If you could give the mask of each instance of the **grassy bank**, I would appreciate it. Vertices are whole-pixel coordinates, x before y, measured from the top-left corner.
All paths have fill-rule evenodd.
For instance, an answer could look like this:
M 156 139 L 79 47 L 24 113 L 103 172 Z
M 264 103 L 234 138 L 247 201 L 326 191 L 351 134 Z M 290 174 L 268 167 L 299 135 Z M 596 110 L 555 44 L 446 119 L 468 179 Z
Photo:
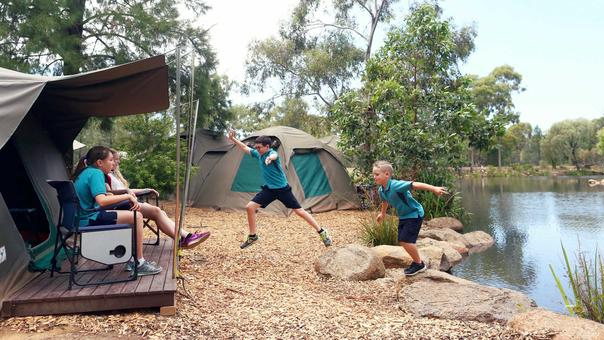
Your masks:
M 500 167 L 492 166 L 463 167 L 461 171 L 462 176 L 467 177 L 508 177 L 531 176 L 591 176 L 604 175 L 604 167 L 600 166 L 592 166 L 588 168 L 582 168 L 578 171 L 575 166 L 567 165 L 558 166 L 554 168 L 550 166 L 537 166 L 526 164 L 522 165 L 504 166 Z

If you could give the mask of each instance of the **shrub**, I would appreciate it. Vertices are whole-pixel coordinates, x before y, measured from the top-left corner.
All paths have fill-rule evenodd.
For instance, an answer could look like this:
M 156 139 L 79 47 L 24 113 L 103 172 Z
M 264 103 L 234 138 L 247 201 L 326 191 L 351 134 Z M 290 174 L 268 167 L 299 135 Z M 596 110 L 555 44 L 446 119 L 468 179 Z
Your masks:
M 364 243 L 369 246 L 388 245 L 398 245 L 397 232 L 398 234 L 398 216 L 387 215 L 381 223 L 378 223 L 376 219 L 378 213 L 374 211 L 365 215 L 365 219 L 361 222 L 361 238 Z
M 596 249 L 594 263 L 590 263 L 584 253 L 578 252 L 577 258 L 578 264 L 571 265 L 564 247 L 561 243 L 567 274 L 575 301 L 570 300 L 552 266 L 550 264 L 550 269 L 560 292 L 565 305 L 570 314 L 602 323 L 604 323 L 604 265 L 602 259 Z

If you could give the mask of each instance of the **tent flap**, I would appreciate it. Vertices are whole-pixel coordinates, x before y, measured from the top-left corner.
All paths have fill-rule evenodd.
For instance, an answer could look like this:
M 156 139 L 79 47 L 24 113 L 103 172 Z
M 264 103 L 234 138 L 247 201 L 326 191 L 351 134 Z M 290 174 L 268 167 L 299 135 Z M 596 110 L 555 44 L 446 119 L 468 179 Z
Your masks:
M 311 153 L 295 154 L 292 158 L 292 163 L 293 163 L 297 174 L 303 189 L 305 198 L 309 198 L 329 194 L 332 190 L 321 163 L 316 153 Z

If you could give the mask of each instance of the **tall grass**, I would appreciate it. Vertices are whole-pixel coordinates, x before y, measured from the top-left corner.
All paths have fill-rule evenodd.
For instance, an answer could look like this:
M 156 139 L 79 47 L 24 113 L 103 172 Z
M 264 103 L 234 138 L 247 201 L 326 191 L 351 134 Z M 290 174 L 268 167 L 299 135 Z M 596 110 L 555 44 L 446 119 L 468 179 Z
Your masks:
M 577 257 L 578 264 L 571 265 L 566 250 L 561 243 L 566 269 L 566 276 L 568 276 L 572 293 L 572 300 L 566 292 L 559 278 L 556 274 L 551 264 L 549 266 L 564 303 L 570 314 L 602 323 L 604 323 L 604 264 L 600 255 L 596 249 L 594 261 L 589 261 L 584 253 L 578 252 Z
M 390 215 L 387 215 L 381 223 L 378 223 L 376 219 L 378 212 L 372 211 L 365 215 L 365 219 L 361 221 L 361 240 L 368 246 L 391 245 L 398 245 L 398 240 L 397 236 L 398 232 L 398 217 Z

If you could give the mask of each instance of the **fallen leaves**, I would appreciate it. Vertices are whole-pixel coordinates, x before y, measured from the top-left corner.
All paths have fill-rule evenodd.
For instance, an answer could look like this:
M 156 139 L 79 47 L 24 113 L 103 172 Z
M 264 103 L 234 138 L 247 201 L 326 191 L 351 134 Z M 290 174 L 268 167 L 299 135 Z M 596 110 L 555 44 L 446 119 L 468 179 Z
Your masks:
M 401 282 L 396 280 L 384 281 L 345 282 L 322 278 L 314 273 L 313 262 L 326 250 L 315 231 L 297 216 L 281 217 L 258 215 L 260 241 L 243 251 L 238 247 L 247 233 L 245 212 L 230 212 L 188 208 L 185 225 L 191 230 L 211 230 L 212 237 L 195 249 L 183 251 L 181 262 L 182 279 L 178 287 L 176 316 L 161 317 L 157 309 L 71 315 L 13 318 L 0 321 L 0 335 L 5 331 L 24 333 L 45 333 L 73 337 L 97 335 L 101 338 L 189 339 L 208 338 L 420 338 L 448 339 L 474 338 L 526 339 L 541 338 L 545 335 L 520 334 L 501 325 L 420 318 L 399 309 L 398 292 Z M 314 215 L 320 224 L 328 228 L 334 239 L 334 246 L 360 242 L 358 226 L 365 213 L 356 211 L 334 211 Z M 166 203 L 168 213 L 173 213 L 173 205 Z

